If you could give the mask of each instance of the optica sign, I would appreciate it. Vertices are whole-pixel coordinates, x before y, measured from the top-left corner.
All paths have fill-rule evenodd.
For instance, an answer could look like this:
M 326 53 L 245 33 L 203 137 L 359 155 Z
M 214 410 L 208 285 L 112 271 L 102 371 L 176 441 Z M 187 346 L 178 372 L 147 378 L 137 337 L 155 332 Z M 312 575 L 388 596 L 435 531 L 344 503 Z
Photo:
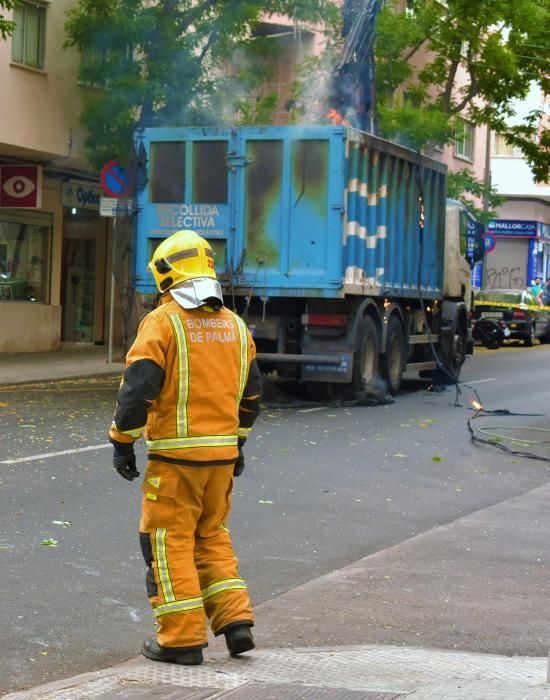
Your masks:
M 62 191 L 61 195 L 62 205 L 66 207 L 73 207 L 77 208 L 98 210 L 100 205 L 100 199 L 102 192 L 100 188 L 92 184 L 71 182 L 62 183 Z

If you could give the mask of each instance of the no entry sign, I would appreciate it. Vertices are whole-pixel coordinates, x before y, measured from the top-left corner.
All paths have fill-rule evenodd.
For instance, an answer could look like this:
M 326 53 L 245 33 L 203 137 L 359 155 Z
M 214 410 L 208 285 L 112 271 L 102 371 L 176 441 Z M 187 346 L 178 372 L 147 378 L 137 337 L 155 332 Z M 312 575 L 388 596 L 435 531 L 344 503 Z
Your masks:
M 127 170 L 116 161 L 111 161 L 102 168 L 100 179 L 101 185 L 104 191 L 109 197 L 116 198 L 125 198 L 129 196 L 130 185 Z

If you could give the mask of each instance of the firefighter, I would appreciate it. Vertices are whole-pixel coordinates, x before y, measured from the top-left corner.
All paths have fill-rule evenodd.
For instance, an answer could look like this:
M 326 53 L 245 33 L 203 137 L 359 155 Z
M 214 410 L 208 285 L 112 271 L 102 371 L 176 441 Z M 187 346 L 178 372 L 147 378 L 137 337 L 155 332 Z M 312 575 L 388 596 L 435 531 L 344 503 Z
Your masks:
M 159 305 L 143 319 L 128 354 L 109 437 L 114 447 L 113 466 L 122 477 L 130 481 L 138 477 L 133 444 L 144 433 L 148 454 L 147 466 L 142 485 L 142 507 L 140 525 L 140 544 L 147 567 L 146 588 L 157 622 L 157 638 L 144 640 L 141 653 L 149 659 L 188 665 L 203 663 L 202 649 L 207 646 L 207 618 L 215 636 L 223 634 L 232 657 L 255 648 L 251 628 L 255 621 L 245 581 L 240 576 L 227 525 L 233 480 L 244 468 L 243 446 L 260 409 L 261 377 L 255 358 L 255 345 L 243 321 L 223 305 L 222 290 L 216 278 L 212 249 L 207 241 L 193 231 L 181 230 L 167 238 L 156 248 L 149 265 L 160 294 Z

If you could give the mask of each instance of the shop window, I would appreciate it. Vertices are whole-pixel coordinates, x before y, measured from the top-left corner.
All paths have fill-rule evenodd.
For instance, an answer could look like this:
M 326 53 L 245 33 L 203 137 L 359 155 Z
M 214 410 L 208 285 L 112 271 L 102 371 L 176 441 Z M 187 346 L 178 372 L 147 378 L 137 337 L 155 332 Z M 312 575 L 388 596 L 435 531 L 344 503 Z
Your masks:
M 1 220 L 5 217 L 0 214 L 0 301 L 23 301 L 47 303 L 48 264 L 51 234 L 51 221 L 45 222 L 24 223 L 13 221 Z
M 185 184 L 185 142 L 153 142 L 151 146 L 150 163 L 150 174 L 151 184 L 150 191 L 151 203 L 180 203 L 184 202 Z
M 44 67 L 45 30 L 46 18 L 46 8 L 39 4 L 27 2 L 19 2 L 14 6 L 13 15 L 15 28 L 12 40 L 12 60 L 18 63 L 40 69 Z
M 471 123 L 461 118 L 457 119 L 455 134 L 455 156 L 461 157 L 471 161 L 473 160 L 474 138 L 474 128 Z

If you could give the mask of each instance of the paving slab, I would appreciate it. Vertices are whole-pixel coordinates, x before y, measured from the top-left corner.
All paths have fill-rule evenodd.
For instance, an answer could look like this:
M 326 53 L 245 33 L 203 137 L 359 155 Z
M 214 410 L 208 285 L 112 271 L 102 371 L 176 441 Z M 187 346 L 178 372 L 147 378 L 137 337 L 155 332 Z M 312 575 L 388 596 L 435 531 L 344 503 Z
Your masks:
M 550 700 L 550 685 L 546 684 L 547 659 L 543 658 L 511 657 L 408 647 L 361 645 L 344 647 L 282 649 L 261 649 L 237 659 L 231 659 L 224 653 L 209 654 L 203 666 L 189 667 L 152 662 L 141 657 L 116 667 L 5 696 L 5 700 L 77 700 L 158 697 L 168 700 L 198 700 L 214 698 L 237 700 L 395 700 L 402 698 L 452 700 L 459 698 L 463 700 Z

